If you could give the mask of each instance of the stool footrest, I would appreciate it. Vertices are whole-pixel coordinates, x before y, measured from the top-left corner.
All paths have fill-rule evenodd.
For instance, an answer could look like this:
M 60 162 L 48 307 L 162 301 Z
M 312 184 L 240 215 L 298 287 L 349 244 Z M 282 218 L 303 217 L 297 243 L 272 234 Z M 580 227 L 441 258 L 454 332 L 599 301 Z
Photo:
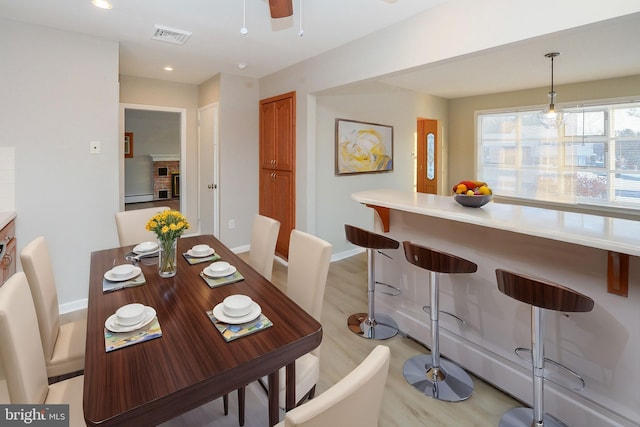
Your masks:
M 401 294 L 401 289 L 392 285 L 382 282 L 376 281 L 375 284 L 378 285 L 382 285 L 387 287 L 393 290 L 395 292 L 390 292 L 378 291 L 381 293 L 387 295 L 393 296 L 397 296 Z
M 576 385 L 570 382 L 564 383 L 558 380 L 555 375 L 554 375 L 545 368 L 543 375 L 544 379 L 549 381 L 557 385 L 570 388 L 577 391 L 583 390 L 586 384 L 584 378 L 577 373 L 566 366 L 552 359 L 545 357 L 544 359 L 545 363 L 552 365 L 571 375 L 572 379 L 576 381 Z M 514 350 L 516 354 L 521 359 L 531 364 L 532 362 L 531 349 L 527 348 L 519 347 Z
M 464 326 L 468 326 L 465 320 L 458 316 L 454 314 L 447 311 L 443 311 L 441 310 L 440 309 L 439 314 L 445 314 L 451 316 Z M 423 311 L 427 313 L 427 314 L 431 314 L 431 307 L 429 306 L 423 306 Z

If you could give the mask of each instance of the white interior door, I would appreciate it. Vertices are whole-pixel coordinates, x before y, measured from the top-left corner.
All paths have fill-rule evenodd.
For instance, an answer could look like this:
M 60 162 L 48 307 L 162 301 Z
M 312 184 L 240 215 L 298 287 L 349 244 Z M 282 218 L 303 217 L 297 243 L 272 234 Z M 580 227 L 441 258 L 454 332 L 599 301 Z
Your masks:
M 199 212 L 200 230 L 201 234 L 212 234 L 219 238 L 219 201 L 218 180 L 219 176 L 218 159 L 218 104 L 216 103 L 198 109 L 198 139 L 199 185 Z

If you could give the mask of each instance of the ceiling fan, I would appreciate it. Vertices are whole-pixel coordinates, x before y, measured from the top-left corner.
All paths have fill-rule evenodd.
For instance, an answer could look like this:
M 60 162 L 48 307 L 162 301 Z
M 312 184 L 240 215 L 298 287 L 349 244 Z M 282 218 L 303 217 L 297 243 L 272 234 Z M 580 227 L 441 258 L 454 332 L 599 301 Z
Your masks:
M 269 0 L 269 4 L 271 17 L 275 19 L 280 18 L 291 16 L 293 12 L 292 0 Z

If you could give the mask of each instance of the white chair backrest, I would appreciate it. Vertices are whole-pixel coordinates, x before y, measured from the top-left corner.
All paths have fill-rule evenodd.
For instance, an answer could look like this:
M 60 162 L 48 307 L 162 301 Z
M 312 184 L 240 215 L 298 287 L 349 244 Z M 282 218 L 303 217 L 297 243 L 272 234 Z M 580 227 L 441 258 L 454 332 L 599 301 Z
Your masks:
M 362 363 L 338 382 L 319 396 L 285 413 L 284 427 L 319 427 L 334 426 L 367 427 L 377 426 L 390 360 L 390 351 L 387 346 L 377 345 Z
M 271 280 L 273 267 L 275 248 L 280 227 L 280 222 L 274 219 L 262 215 L 256 214 L 252 226 L 252 234 L 249 258 L 249 264 L 268 280 Z
M 156 241 L 157 237 L 154 233 L 146 230 L 146 223 L 156 214 L 170 208 L 165 206 L 156 207 L 134 210 L 119 212 L 115 212 L 115 219 L 118 235 L 119 242 L 120 246 L 125 246 L 138 244 L 145 241 Z
M 42 235 L 27 244 L 20 254 L 21 264 L 30 288 L 37 319 L 45 360 L 50 360 L 52 357 L 60 326 L 57 290 L 47 241 Z
M 0 358 L 2 362 L 11 404 L 39 404 L 44 403 L 48 392 L 48 382 L 42 345 L 37 332 L 38 323 L 34 306 L 26 277 L 22 271 L 11 276 L 5 284 L 0 287 Z
M 320 321 L 322 310 L 324 294 L 332 250 L 332 245 L 313 235 L 293 229 L 290 236 L 287 284 L 287 295 L 318 321 Z

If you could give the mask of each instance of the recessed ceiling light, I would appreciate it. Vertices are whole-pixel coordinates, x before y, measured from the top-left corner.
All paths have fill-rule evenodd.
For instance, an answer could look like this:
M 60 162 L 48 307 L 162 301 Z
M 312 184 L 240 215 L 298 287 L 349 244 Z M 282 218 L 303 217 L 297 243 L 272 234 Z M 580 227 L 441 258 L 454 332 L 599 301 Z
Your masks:
M 247 64 L 243 63 L 238 63 L 237 66 L 238 69 L 243 70 L 247 68 Z
M 173 67 L 169 66 L 165 66 L 164 69 L 166 71 L 173 71 L 174 69 Z
M 106 9 L 108 10 L 112 9 L 113 6 L 112 5 L 109 1 L 105 0 L 91 0 L 91 3 L 95 6 L 102 9 Z

